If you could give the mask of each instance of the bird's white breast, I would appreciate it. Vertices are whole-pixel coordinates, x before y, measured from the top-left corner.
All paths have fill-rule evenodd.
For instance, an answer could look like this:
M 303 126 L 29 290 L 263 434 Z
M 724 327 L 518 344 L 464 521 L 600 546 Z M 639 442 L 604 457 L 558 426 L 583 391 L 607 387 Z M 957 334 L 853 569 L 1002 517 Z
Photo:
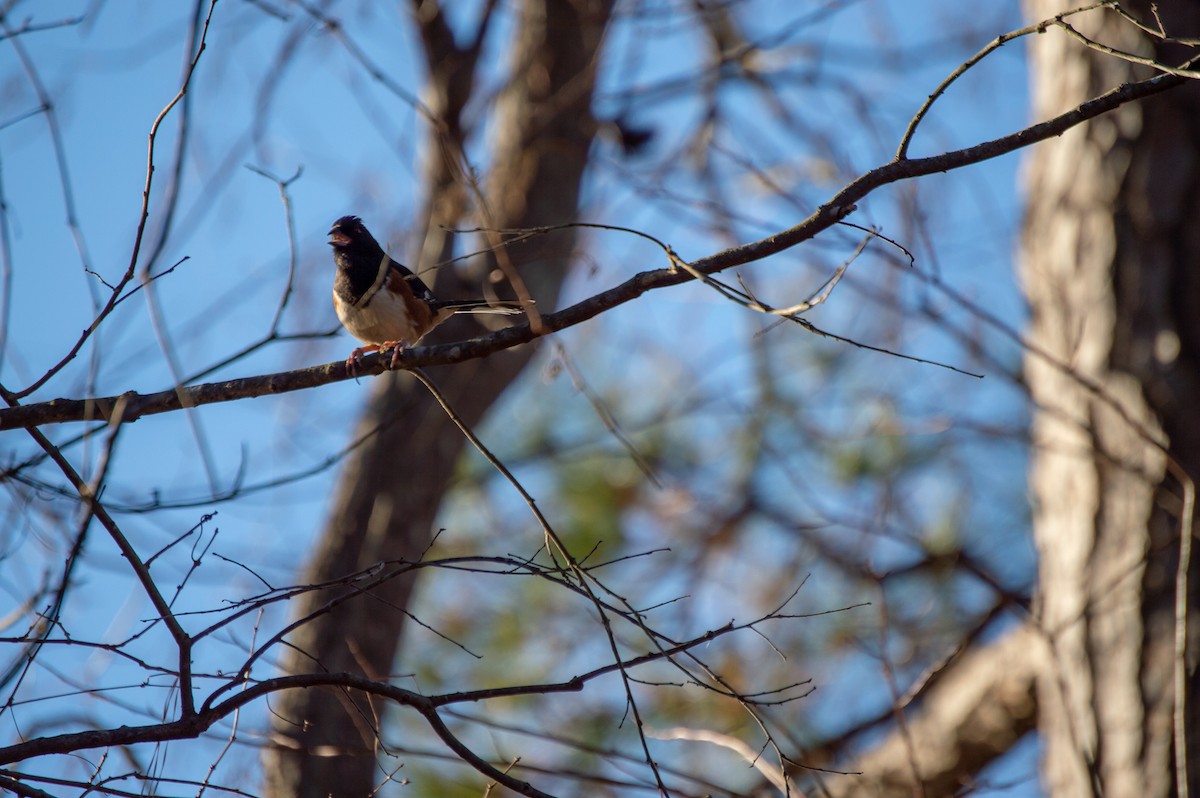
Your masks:
M 379 344 L 404 341 L 409 345 L 413 345 L 423 332 L 417 329 L 406 307 L 402 297 L 388 291 L 380 290 L 375 293 L 365 307 L 350 305 L 334 294 L 335 310 L 340 321 L 355 338 L 367 344 Z

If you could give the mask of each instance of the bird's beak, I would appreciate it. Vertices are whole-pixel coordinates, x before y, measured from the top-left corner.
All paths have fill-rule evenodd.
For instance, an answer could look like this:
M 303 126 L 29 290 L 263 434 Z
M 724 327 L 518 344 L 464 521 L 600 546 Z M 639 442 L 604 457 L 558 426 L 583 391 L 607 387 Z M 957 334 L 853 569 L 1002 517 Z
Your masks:
M 329 244 L 334 247 L 342 247 L 347 246 L 350 242 L 350 237 L 339 230 L 331 230 L 329 234 Z

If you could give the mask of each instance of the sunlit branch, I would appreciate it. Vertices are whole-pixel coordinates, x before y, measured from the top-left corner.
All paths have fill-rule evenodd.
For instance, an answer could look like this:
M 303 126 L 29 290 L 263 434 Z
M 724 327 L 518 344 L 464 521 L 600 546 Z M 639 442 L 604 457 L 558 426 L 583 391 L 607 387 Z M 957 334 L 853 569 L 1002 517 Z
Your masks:
M 1081 123 L 1126 104 L 1185 84 L 1187 79 L 1165 73 L 1143 81 L 1123 85 L 1054 118 L 991 141 L 931 157 L 894 161 L 872 170 L 851 182 L 800 224 L 763 239 L 739 245 L 689 263 L 694 272 L 709 275 L 767 258 L 807 241 L 853 212 L 855 203 L 883 185 L 965 167 L 989 160 L 1056 136 Z M 687 271 L 667 268 L 641 272 L 622 283 L 560 311 L 542 315 L 542 332 L 536 333 L 527 325 L 518 325 L 465 341 L 407 350 L 397 359 L 400 370 L 456 363 L 485 357 L 582 323 L 650 292 L 692 281 L 696 278 Z M 342 361 L 303 369 L 183 388 L 179 392 L 193 406 L 302 390 L 352 378 Z M 107 418 L 119 396 L 79 400 L 59 399 L 18 408 L 0 409 L 0 430 L 44 424 Z M 173 389 L 153 394 L 125 393 L 129 422 L 145 415 L 179 410 L 183 402 Z M 388 358 L 369 354 L 358 370 L 360 375 L 384 373 Z

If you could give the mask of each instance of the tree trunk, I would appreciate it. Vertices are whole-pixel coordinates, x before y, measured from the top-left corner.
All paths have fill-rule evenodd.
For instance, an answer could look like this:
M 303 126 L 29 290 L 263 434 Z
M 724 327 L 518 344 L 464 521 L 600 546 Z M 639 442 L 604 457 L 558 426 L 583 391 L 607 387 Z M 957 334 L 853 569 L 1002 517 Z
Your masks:
M 497 103 L 497 131 L 489 158 L 492 170 L 484 188 L 482 222 L 500 227 L 528 227 L 566 223 L 574 218 L 595 125 L 590 113 L 596 63 L 611 10 L 611 0 L 524 0 L 518 5 L 515 31 L 508 45 L 511 78 Z M 347 462 L 322 536 L 304 578 L 308 584 L 329 581 L 381 561 L 419 558 L 431 541 L 432 523 L 465 440 L 412 376 L 401 374 L 376 379 L 358 433 L 379 429 Z M 268 796 L 366 796 L 384 779 L 375 761 L 382 708 L 360 696 L 338 691 L 311 690 L 291 692 L 274 704 L 274 743 L 264 756 Z M 283 665 L 286 672 L 347 671 L 387 681 L 394 661 L 414 580 L 406 575 L 306 622 L 288 637 L 293 647 Z M 474 68 L 474 60 L 455 47 L 432 3 L 424 2 L 418 14 L 430 66 L 430 104 L 445 122 L 426 165 L 430 213 L 421 266 L 428 267 L 449 253 L 453 243 L 443 238 L 445 226 L 457 224 L 472 198 L 461 164 L 459 114 L 469 96 L 470 77 L 448 71 Z M 531 348 L 448 369 L 430 373 L 465 421 L 474 425 L 532 355 Z M 512 254 L 524 282 L 540 309 L 553 308 L 575 244 L 572 232 L 564 231 L 535 239 Z M 296 602 L 296 617 L 308 617 L 341 592 L 317 591 Z M 469 295 L 441 281 L 437 290 L 447 296 Z M 470 326 L 447 323 L 450 336 L 470 334 Z
M 1166 796 L 1175 793 L 1175 579 L 1180 549 L 1180 483 L 1168 457 L 1193 477 L 1200 473 L 1200 314 L 1200 84 L 1122 108 L 1036 148 L 1028 166 L 1028 207 L 1022 253 L 1022 276 L 1032 315 L 1026 373 L 1035 406 L 1030 478 L 1039 561 L 1039 619 L 1049 651 L 1038 687 L 1044 777 L 1049 795 Z M 1147 70 L 1086 47 L 1053 28 L 1031 44 L 1035 118 L 1060 112 Z M 1071 18 L 1084 34 L 1118 48 L 1172 62 L 1171 47 L 1159 46 L 1111 14 Z M 1195 720 L 1197 572 L 1193 559 L 1188 600 L 1190 628 L 1186 670 L 1191 686 L 1180 715 L 1190 727 L 1189 778 L 1192 790 L 1200 790 Z M 1196 3 L 1163 3 L 1163 20 L 1170 34 L 1194 37 L 1200 29 Z M 1045 19 L 1071 6 L 1061 0 L 1025 0 L 1030 18 Z M 1148 7 L 1130 8 L 1152 21 Z

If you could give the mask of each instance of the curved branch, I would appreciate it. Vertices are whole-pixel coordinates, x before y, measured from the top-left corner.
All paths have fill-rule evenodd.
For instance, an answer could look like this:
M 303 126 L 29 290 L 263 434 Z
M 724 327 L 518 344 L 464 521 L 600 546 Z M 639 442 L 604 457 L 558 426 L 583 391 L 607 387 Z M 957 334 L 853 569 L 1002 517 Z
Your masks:
M 988 142 L 926 158 L 894 160 L 856 178 L 801 223 L 776 234 L 719 252 L 691 263 L 689 270 L 659 269 L 641 272 L 620 284 L 558 312 L 542 315 L 537 333 L 527 323 L 460 342 L 407 350 L 398 359 L 398 367 L 405 370 L 479 359 L 581 323 L 652 291 L 696 280 L 694 273 L 712 274 L 769 257 L 811 239 L 855 211 L 855 203 L 884 185 L 981 163 L 1060 135 L 1081 123 L 1122 106 L 1185 84 L 1187 79 L 1170 73 L 1123 85 L 1054 118 Z M 213 383 L 143 395 L 131 392 L 116 396 L 88 399 L 59 399 L 25 406 L 0 409 L 0 430 L 63 422 L 108 419 L 118 402 L 124 400 L 126 424 L 146 415 L 175 411 L 181 408 L 301 390 L 351 378 L 344 363 L 336 362 L 303 369 Z M 379 374 L 386 370 L 383 356 L 367 356 L 358 370 L 360 375 Z
M 145 592 L 172 636 L 178 648 L 180 705 L 182 716 L 187 719 L 194 716 L 193 684 L 191 662 L 192 640 L 183 628 L 151 576 L 148 567 L 100 501 L 98 494 L 81 476 L 54 444 L 39 429 L 31 428 L 28 432 L 73 485 L 90 512 L 108 532 L 135 573 Z M 119 405 L 115 414 L 114 426 L 122 423 L 122 413 Z
M 580 691 L 589 682 L 621 668 L 630 668 L 669 657 L 707 643 L 719 637 L 747 626 L 729 623 L 671 648 L 654 652 L 597 668 L 563 682 L 523 685 L 429 696 L 352 673 L 313 673 L 273 678 L 253 685 L 224 701 L 174 721 L 140 726 L 125 726 L 40 737 L 0 749 L 0 765 L 47 755 L 74 753 L 89 749 L 196 738 L 221 720 L 254 701 L 284 690 L 329 687 L 349 688 L 385 698 L 412 708 L 422 715 L 440 739 L 465 761 L 490 778 L 520 794 L 530 796 L 547 795 L 531 785 L 496 768 L 469 749 L 448 727 L 438 713 L 439 708 L 451 705 L 512 696 Z

